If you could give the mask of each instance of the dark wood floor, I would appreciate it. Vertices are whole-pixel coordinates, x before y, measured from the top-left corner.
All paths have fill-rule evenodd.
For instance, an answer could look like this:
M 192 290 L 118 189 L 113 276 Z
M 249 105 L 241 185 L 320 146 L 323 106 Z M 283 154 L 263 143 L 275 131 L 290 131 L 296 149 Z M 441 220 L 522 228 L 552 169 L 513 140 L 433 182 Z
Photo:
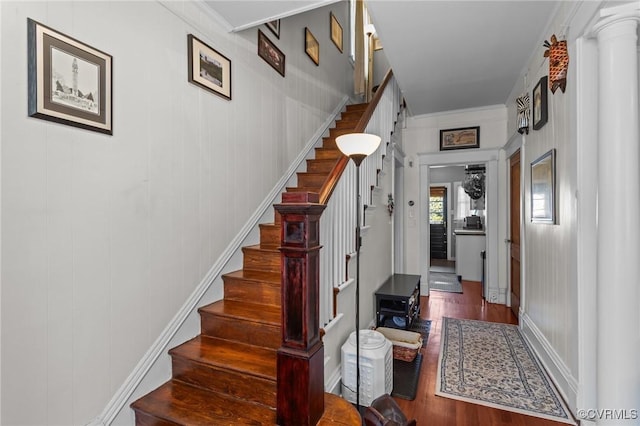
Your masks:
M 561 423 L 463 402 L 435 395 L 436 374 L 440 343 L 442 318 L 447 317 L 480 320 L 513 324 L 518 323 L 511 310 L 503 305 L 491 304 L 482 301 L 479 282 L 463 281 L 463 294 L 432 291 L 429 297 L 421 297 L 421 318 L 432 320 L 430 333 L 426 347 L 422 349 L 423 361 L 416 399 L 412 401 L 395 398 L 399 405 L 409 419 L 416 418 L 418 426 L 486 426 L 499 425 L 528 426 L 541 426 L 564 425 Z

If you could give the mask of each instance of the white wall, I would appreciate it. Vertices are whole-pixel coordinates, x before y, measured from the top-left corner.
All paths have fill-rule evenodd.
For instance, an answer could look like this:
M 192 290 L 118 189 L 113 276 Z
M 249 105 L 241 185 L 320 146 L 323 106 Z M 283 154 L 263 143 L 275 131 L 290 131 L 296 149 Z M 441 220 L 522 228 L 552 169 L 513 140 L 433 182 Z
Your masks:
M 1 424 L 86 424 L 97 416 L 127 376 L 321 124 L 350 90 L 351 67 L 346 54 L 341 54 L 329 40 L 329 10 L 333 11 L 347 29 L 347 4 L 339 3 L 282 21 L 279 41 L 264 26 L 260 27 L 286 55 L 286 78 L 282 77 L 256 54 L 257 29 L 229 35 L 198 2 L 11 2 L 0 2 L 1 31 L 2 255 L 1 321 L 2 341 Z M 27 16 L 113 56 L 113 137 L 27 117 Z M 187 36 L 190 32 L 232 60 L 232 101 L 224 100 L 187 82 Z M 319 68 L 304 54 L 303 30 L 308 25 L 321 44 Z
M 578 383 L 578 353 L 579 347 L 577 317 L 578 290 L 576 256 L 577 245 L 576 172 L 578 154 L 575 124 L 576 69 L 575 50 L 575 39 L 566 30 L 579 31 L 573 19 L 575 5 L 564 2 L 559 4 L 557 12 L 539 43 L 539 48 L 534 52 L 523 77 L 513 91 L 515 97 L 528 90 L 532 99 L 532 91 L 541 77 L 549 75 L 548 60 L 543 57 L 544 50 L 543 41 L 555 33 L 559 39 L 567 39 L 570 59 L 570 67 L 565 94 L 559 88 L 554 94 L 548 89 L 548 122 L 539 130 L 532 130 L 525 136 L 521 156 L 521 164 L 524 169 L 522 195 L 524 199 L 523 210 L 524 268 L 522 272 L 523 290 L 523 300 L 521 320 L 527 334 L 571 407 L 575 408 Z M 551 149 L 556 149 L 556 225 L 531 223 L 530 184 L 530 163 Z M 509 116 L 509 129 L 514 132 L 516 115 L 514 107 Z M 511 99 L 510 106 L 515 105 L 515 99 Z
M 445 129 L 475 126 L 480 126 L 480 150 L 474 149 L 465 149 L 457 151 L 446 151 L 442 153 L 449 157 L 458 155 L 462 160 L 456 164 L 467 164 L 472 162 L 477 152 L 477 158 L 482 158 L 482 151 L 488 149 L 497 149 L 506 143 L 506 108 L 502 106 L 490 106 L 488 107 L 419 116 L 408 118 L 406 127 L 403 131 L 404 149 L 409 162 L 413 159 L 414 167 L 405 167 L 405 204 L 411 200 L 415 203 L 413 207 L 406 206 L 405 213 L 405 225 L 407 264 L 407 273 L 420 274 L 427 259 L 421 259 L 420 241 L 422 237 L 420 232 L 421 220 L 426 210 L 426 206 L 422 206 L 420 202 L 422 196 L 428 193 L 428 187 L 423 188 L 420 181 L 420 169 L 416 160 L 429 154 L 439 155 L 439 140 L 440 130 Z M 452 165 L 457 163 L 447 163 Z

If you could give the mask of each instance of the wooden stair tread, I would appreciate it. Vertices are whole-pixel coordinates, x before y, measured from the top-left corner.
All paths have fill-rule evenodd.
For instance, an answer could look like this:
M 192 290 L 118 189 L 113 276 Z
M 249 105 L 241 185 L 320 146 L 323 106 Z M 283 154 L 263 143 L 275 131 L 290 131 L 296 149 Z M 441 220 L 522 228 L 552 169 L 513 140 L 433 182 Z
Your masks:
M 318 172 L 314 171 L 312 172 L 306 171 L 304 172 L 298 172 L 298 175 L 314 176 L 321 177 L 325 177 L 329 174 L 325 172 Z
M 171 423 L 186 425 L 248 425 L 275 424 L 276 418 L 276 411 L 270 408 L 259 404 L 244 401 L 175 381 L 169 381 L 150 393 L 134 402 L 131 406 L 134 410 L 140 411 Z
M 258 245 L 245 246 L 241 249 L 244 251 L 251 251 L 253 250 L 258 251 L 262 251 L 279 252 L 278 248 L 279 246 L 278 245 L 268 244 L 256 244 Z
M 319 187 L 286 187 L 286 191 L 289 192 L 319 192 L 321 188 Z
M 257 304 L 243 301 L 225 300 L 221 300 L 197 309 L 200 313 L 236 318 L 241 318 L 251 322 L 255 322 L 277 326 L 281 326 L 281 311 L 279 307 L 270 305 Z
M 241 279 L 247 281 L 253 281 L 263 283 L 271 284 L 279 287 L 281 284 L 281 274 L 276 272 L 253 270 L 246 270 L 243 269 L 224 274 L 223 277 L 227 277 L 235 279 Z
M 207 336 L 200 335 L 168 351 L 171 356 L 184 358 L 197 362 L 231 370 L 275 381 L 277 373 L 276 369 L 277 355 L 276 351 L 242 343 L 225 340 Z

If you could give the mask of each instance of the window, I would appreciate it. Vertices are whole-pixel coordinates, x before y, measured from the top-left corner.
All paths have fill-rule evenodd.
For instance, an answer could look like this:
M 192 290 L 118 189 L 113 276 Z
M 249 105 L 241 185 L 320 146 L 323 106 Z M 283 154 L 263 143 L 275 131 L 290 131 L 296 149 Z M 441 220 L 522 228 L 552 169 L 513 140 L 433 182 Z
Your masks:
M 461 220 L 470 215 L 470 198 L 460 183 L 456 182 L 456 198 L 455 219 Z
M 446 216 L 445 208 L 446 200 L 445 201 L 446 193 L 446 187 L 430 187 L 429 208 L 429 223 L 433 225 L 434 224 L 445 224 L 445 220 Z

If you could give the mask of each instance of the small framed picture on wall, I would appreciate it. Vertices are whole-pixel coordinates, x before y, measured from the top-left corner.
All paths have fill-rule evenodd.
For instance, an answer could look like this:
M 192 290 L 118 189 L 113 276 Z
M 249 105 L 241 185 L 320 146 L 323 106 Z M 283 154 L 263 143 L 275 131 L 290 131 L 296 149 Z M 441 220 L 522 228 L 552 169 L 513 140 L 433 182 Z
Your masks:
M 533 89 L 533 120 L 532 126 L 534 130 L 539 130 L 545 125 L 548 119 L 547 106 L 547 87 L 548 77 L 544 75 Z

